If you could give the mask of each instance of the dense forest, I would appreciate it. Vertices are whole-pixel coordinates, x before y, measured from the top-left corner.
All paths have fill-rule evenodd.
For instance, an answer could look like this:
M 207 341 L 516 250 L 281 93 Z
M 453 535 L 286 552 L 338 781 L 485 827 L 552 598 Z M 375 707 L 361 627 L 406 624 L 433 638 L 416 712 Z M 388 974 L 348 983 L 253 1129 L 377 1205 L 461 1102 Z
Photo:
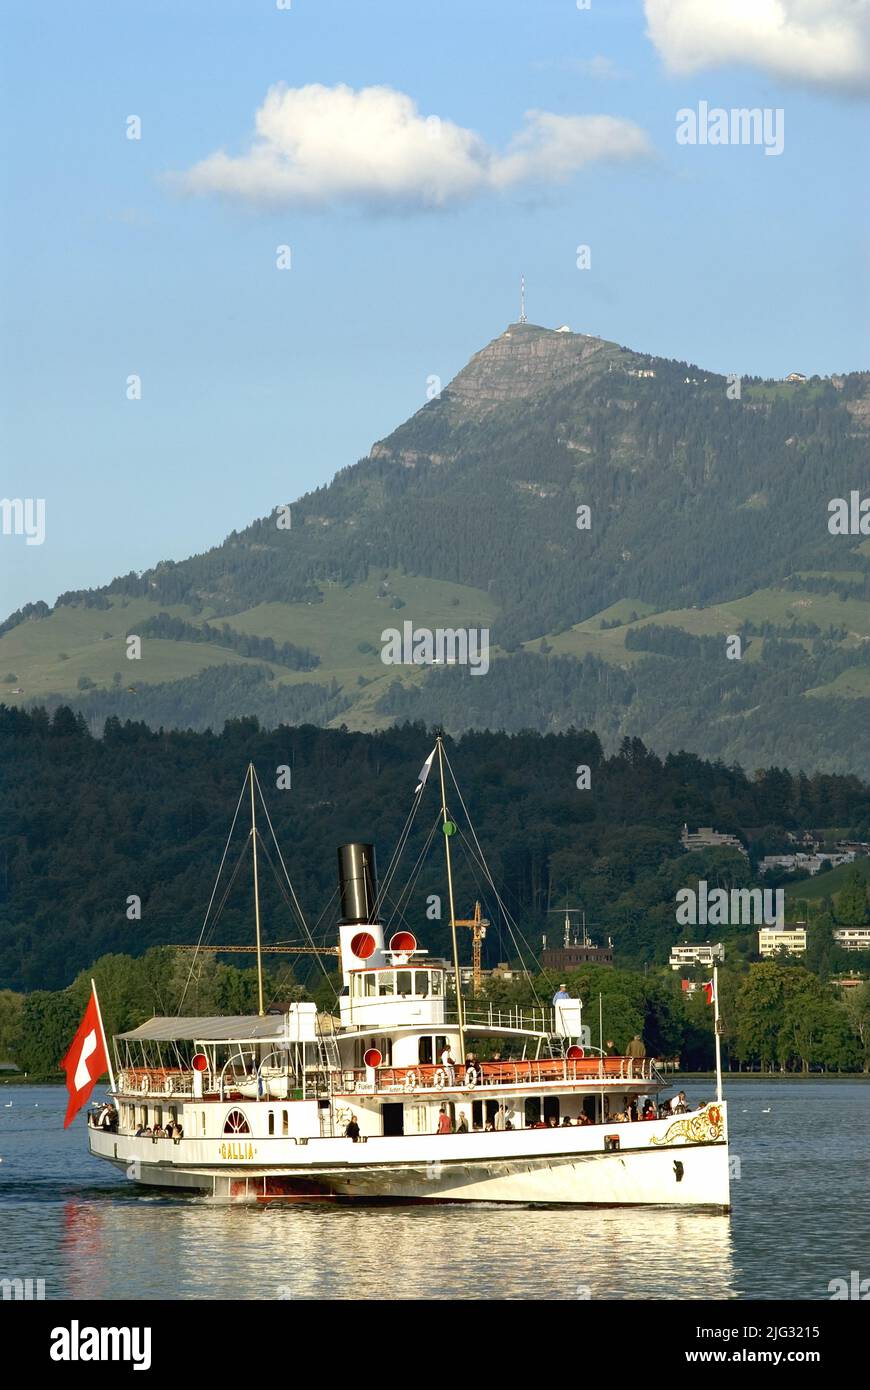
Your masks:
M 764 639 L 764 662 L 726 660 L 723 638 L 695 637 L 676 629 L 656 628 L 648 639 L 637 633 L 636 646 L 650 655 L 628 668 L 590 656 L 579 659 L 528 650 L 492 662 L 485 681 L 459 666 L 433 670 L 419 687 L 394 681 L 376 705 L 379 712 L 393 719 L 443 723 L 453 731 L 494 728 L 513 733 L 527 728 L 546 733 L 576 724 L 594 728 L 607 748 L 614 749 L 622 738 L 642 729 L 645 742 L 661 753 L 680 747 L 707 757 L 754 767 L 767 759 L 795 768 L 806 765 L 870 777 L 870 749 L 856 735 L 870 716 L 870 700 L 829 696 L 823 700 L 807 698 L 806 691 L 855 666 L 870 667 L 868 646 L 839 651 L 821 639 L 810 654 L 796 641 Z
M 0 706 L 0 987 L 62 990 L 90 962 L 108 953 L 140 956 L 153 946 L 197 941 L 248 762 L 254 761 L 285 862 L 317 942 L 335 943 L 335 847 L 353 838 L 375 842 L 383 876 L 411 806 L 419 770 L 433 743 L 433 734 L 420 722 L 369 735 L 307 725 L 263 730 L 252 717 L 228 721 L 221 734 L 152 730 L 143 724 L 108 719 L 100 739 L 68 708 L 23 712 Z M 485 942 L 485 965 L 522 958 L 534 970 L 544 933 L 554 945 L 560 934 L 560 907 L 584 910 L 593 938 L 613 936 L 618 965 L 640 969 L 661 968 L 673 943 L 688 934 L 675 920 L 675 892 L 702 879 L 725 888 L 751 886 L 758 856 L 785 847 L 787 831 L 809 828 L 870 840 L 870 787 L 854 776 L 792 774 L 776 766 L 749 775 L 739 767 L 679 752 L 660 760 L 638 739 L 627 739 L 608 757 L 595 734 L 574 729 L 560 735 L 471 733 L 447 741 L 448 754 L 508 917 L 475 863 L 464 809 L 453 791 L 448 805 L 459 832 L 455 838 L 457 913 L 467 917 L 479 897 L 492 924 Z M 444 894 L 444 868 L 438 842 L 412 874 L 437 821 L 437 792 L 427 785 L 385 910 L 389 921 L 407 923 L 435 953 L 448 951 L 447 914 L 426 915 L 430 897 Z M 252 897 L 244 830 L 238 826 L 226 863 L 234 875 L 208 941 L 239 944 L 252 941 Z M 816 979 L 863 963 L 830 948 L 830 928 L 844 910 L 850 921 L 866 918 L 866 885 L 859 894 L 823 904 L 811 963 Z M 265 941 L 303 941 L 274 874 L 275 849 L 267 843 L 261 866 Z M 684 853 L 679 837 L 684 822 L 740 835 L 750 858 L 730 848 Z M 727 941 L 729 964 L 754 959 L 755 932 L 729 928 L 715 933 Z M 316 961 L 300 956 L 295 978 L 304 987 L 318 975 Z M 688 929 L 689 939 L 705 940 L 710 928 Z M 589 787 L 578 788 L 579 768 L 589 768 Z

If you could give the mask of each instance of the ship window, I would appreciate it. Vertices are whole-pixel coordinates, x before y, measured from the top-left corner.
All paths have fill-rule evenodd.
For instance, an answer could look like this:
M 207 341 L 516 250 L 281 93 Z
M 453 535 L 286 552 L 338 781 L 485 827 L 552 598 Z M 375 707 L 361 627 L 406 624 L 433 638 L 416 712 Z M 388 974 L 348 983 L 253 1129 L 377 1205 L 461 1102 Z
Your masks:
M 288 1136 L 289 1132 L 289 1119 L 288 1112 L 285 1108 L 282 1112 L 282 1132 L 283 1136 Z
M 378 992 L 380 996 L 392 996 L 395 992 L 395 972 L 388 970 L 379 972 Z
M 368 972 L 365 976 L 365 994 L 368 996 L 373 996 L 376 992 L 376 978 L 374 972 Z
M 444 985 L 443 972 L 439 971 L 431 971 L 432 987 L 432 996 L 441 996 L 444 991 Z
M 268 1133 L 270 1136 L 275 1134 L 275 1118 L 274 1111 L 269 1110 L 268 1115 Z
M 396 993 L 402 996 L 406 996 L 413 993 L 413 976 L 411 971 L 398 971 L 396 977 Z
M 429 995 L 429 972 L 424 970 L 415 972 L 415 994 L 425 997 Z
M 418 1061 L 422 1064 L 432 1064 L 433 1060 L 433 1041 L 431 1036 L 421 1036 L 418 1041 Z
M 250 1127 L 246 1118 L 243 1112 L 237 1109 L 233 1109 L 228 1114 L 225 1120 L 223 1132 L 226 1134 L 250 1134 Z
M 541 1118 L 541 1099 L 538 1097 L 526 1097 L 524 1105 L 524 1119 L 525 1127 L 532 1127 L 540 1122 Z
M 206 1114 L 205 1110 L 200 1111 L 201 1117 L 201 1130 L 203 1137 L 206 1133 Z

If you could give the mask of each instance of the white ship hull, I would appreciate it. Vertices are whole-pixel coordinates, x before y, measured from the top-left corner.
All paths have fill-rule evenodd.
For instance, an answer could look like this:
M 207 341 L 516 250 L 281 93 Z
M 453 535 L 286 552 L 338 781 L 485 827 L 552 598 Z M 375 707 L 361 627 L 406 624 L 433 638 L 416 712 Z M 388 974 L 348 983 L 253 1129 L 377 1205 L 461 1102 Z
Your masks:
M 710 1108 L 676 1119 L 560 1130 L 535 1130 L 466 1135 L 373 1138 L 360 1145 L 343 1138 L 314 1139 L 302 1146 L 279 1140 L 216 1144 L 211 1140 L 152 1141 L 91 1130 L 91 1152 L 116 1164 L 134 1181 L 149 1186 L 200 1191 L 223 1201 L 326 1199 L 374 1201 L 465 1201 L 511 1203 L 699 1206 L 726 1209 L 730 1206 L 728 1145 L 725 1130 L 725 1106 L 720 1105 L 718 1125 L 710 1122 Z M 604 1133 L 619 1140 L 618 1150 L 604 1148 Z

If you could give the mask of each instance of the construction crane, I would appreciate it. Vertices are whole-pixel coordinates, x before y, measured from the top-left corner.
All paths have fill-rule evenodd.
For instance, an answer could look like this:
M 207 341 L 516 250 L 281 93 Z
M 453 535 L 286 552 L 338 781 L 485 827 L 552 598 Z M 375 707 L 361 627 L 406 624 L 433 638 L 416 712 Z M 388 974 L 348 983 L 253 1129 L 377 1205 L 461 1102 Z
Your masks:
M 455 925 L 469 927 L 472 931 L 472 978 L 474 995 L 479 995 L 481 987 L 481 944 L 490 923 L 488 919 L 482 919 L 480 902 L 476 900 L 473 919 L 455 919 Z

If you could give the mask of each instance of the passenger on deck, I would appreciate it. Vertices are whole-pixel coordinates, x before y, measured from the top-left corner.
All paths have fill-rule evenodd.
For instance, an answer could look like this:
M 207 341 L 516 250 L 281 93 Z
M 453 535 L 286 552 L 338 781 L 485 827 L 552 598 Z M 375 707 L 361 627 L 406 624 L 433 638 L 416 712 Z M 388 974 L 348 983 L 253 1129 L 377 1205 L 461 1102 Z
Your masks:
M 612 1057 L 618 1055 L 614 1043 L 612 1039 L 606 1040 L 604 1052 L 606 1057 Z
M 152 1133 L 152 1138 L 158 1138 L 163 1137 L 163 1131 L 162 1126 L 158 1124 L 159 1125 L 154 1126 Z
M 638 1110 L 636 1098 L 632 1098 L 628 1103 L 626 1111 L 627 1117 L 630 1121 L 635 1122 L 638 1120 Z
M 439 1111 L 437 1133 L 442 1134 L 451 1134 L 454 1130 L 453 1120 L 445 1105 L 441 1105 Z
M 465 1113 L 461 1113 L 456 1128 L 456 1133 L 466 1134 L 469 1132 L 468 1123 Z
M 653 1120 L 657 1118 L 657 1110 L 654 1101 L 650 1098 L 648 1098 L 644 1106 L 642 1116 L 643 1120 Z
M 680 1113 L 685 1113 L 688 1109 L 685 1093 L 681 1091 L 673 1096 L 670 1102 L 670 1111 L 675 1114 Z
M 136 1129 L 134 1133 L 134 1137 L 139 1137 L 143 1136 L 146 1132 L 144 1126 L 140 1123 Z
M 494 1127 L 492 1121 L 487 1121 L 485 1125 L 485 1132 L 494 1132 Z
M 561 1002 L 569 1000 L 571 996 L 568 992 L 566 983 L 561 983 L 552 1000 L 554 1006 L 560 1004 Z
M 583 1126 L 592 1124 L 592 1121 L 590 1117 L 585 1111 L 581 1111 L 578 1117 L 577 1124 Z
M 172 1121 L 170 1121 L 165 1128 L 164 1133 L 164 1137 L 171 1139 L 173 1138 L 175 1130 L 174 1129 L 174 1125 Z
M 176 1122 L 175 1127 L 175 1134 L 174 1136 L 176 1140 L 183 1138 L 183 1129 L 180 1123 Z
M 444 1048 L 441 1054 L 441 1064 L 445 1071 L 447 1076 L 447 1084 L 452 1088 L 455 1084 L 456 1077 L 455 1070 L 455 1063 L 448 1046 Z
M 494 1128 L 498 1131 L 503 1131 L 506 1126 L 506 1114 L 504 1104 L 499 1104 L 494 1116 Z
M 354 1143 L 358 1142 L 360 1134 L 360 1128 L 355 1115 L 352 1113 L 349 1121 L 345 1128 L 345 1136 L 351 1139 Z
M 572 1127 L 572 1122 L 569 1116 L 567 1115 L 563 1117 L 562 1123 L 562 1127 Z
M 483 1074 L 483 1070 L 479 1060 L 474 1053 L 469 1053 L 466 1058 L 466 1072 L 471 1072 L 477 1085 L 481 1081 Z
M 558 1117 L 555 1115 L 551 1115 L 549 1118 L 547 1123 L 549 1128 L 558 1128 Z

